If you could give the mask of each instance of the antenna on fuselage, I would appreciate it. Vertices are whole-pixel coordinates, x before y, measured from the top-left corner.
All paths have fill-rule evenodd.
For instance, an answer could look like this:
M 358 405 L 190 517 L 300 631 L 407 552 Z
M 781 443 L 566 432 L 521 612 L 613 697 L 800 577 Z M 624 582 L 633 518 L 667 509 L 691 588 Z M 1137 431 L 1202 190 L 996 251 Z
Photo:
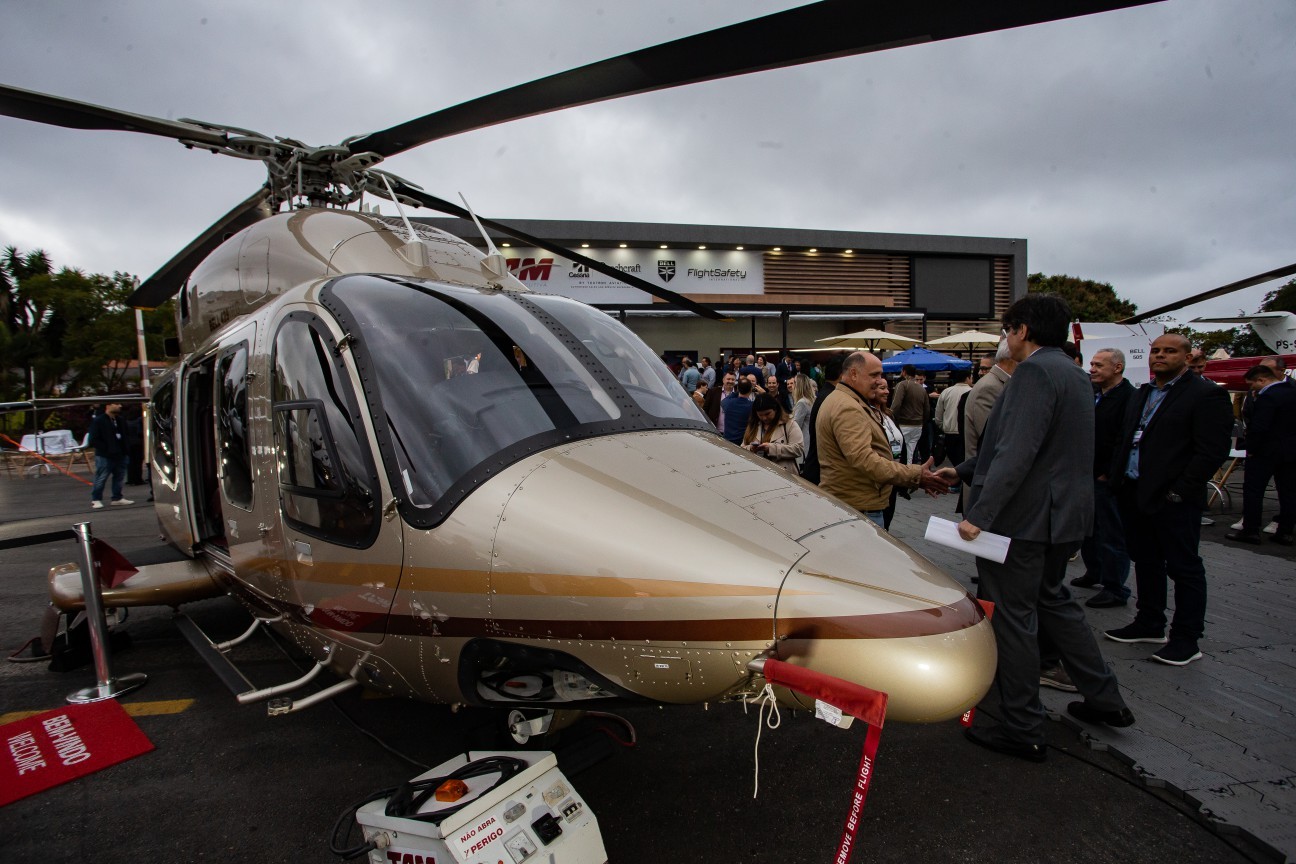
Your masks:
M 489 253 L 480 261 L 483 272 L 488 276 L 500 281 L 507 273 L 507 262 L 504 256 L 500 253 L 487 233 L 463 193 L 459 192 L 458 194 L 484 240 Z M 504 286 L 501 280 L 499 287 Z
M 381 178 L 390 198 L 396 206 L 398 212 L 406 227 L 409 237 L 408 242 L 397 250 L 398 254 L 406 261 L 417 268 L 430 268 L 430 256 L 427 244 L 419 238 L 403 207 L 385 175 L 381 172 L 374 172 Z

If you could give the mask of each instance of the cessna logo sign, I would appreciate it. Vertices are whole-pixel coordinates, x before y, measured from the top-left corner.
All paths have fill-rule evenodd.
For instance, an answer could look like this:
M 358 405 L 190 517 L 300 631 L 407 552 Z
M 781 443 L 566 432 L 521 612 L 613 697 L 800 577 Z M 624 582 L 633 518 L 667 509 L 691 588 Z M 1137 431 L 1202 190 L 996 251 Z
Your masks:
M 663 260 L 659 259 L 657 263 L 658 267 L 658 276 L 665 282 L 670 282 L 674 277 L 676 273 L 676 262 L 673 260 Z

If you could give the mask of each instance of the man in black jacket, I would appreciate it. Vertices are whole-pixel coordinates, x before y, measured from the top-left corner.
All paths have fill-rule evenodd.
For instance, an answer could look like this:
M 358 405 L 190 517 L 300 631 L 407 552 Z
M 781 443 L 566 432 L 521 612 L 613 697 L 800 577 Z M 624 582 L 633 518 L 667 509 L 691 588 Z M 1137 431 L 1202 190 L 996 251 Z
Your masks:
M 819 387 L 809 420 L 809 440 L 806 446 L 806 455 L 801 468 L 801 476 L 809 482 L 818 485 L 821 478 L 820 466 L 818 458 L 817 441 L 815 427 L 820 407 L 828 395 L 835 389 L 842 374 L 843 360 L 837 356 L 827 361 L 824 368 L 825 382 Z
M 102 412 L 92 420 L 87 444 L 95 450 L 95 477 L 92 489 L 92 508 L 99 509 L 104 506 L 102 499 L 105 486 L 110 476 L 112 480 L 111 505 L 129 505 L 135 502 L 123 497 L 122 489 L 127 467 L 128 452 L 126 422 L 121 416 L 122 405 L 118 403 L 108 403 Z
M 1188 371 L 1190 343 L 1183 335 L 1167 333 L 1152 342 L 1149 352 L 1149 363 L 1155 382 L 1143 385 L 1130 401 L 1108 474 L 1118 498 L 1128 551 L 1135 565 L 1138 590 L 1137 612 L 1131 625 L 1105 632 L 1108 639 L 1127 643 L 1144 642 L 1164 645 L 1151 656 L 1157 661 L 1182 667 L 1202 656 L 1197 643 L 1203 635 L 1207 595 L 1204 565 L 1199 553 L 1201 511 L 1206 507 L 1207 482 L 1228 455 L 1233 417 L 1226 390 Z M 1175 611 L 1168 642 L 1165 635 L 1167 578 L 1175 583 Z
M 1095 390 L 1095 448 L 1094 452 L 1095 520 L 1092 534 L 1086 538 L 1081 549 L 1087 573 L 1072 580 L 1071 585 L 1081 587 L 1100 587 L 1100 592 L 1085 603 L 1092 608 L 1108 608 L 1126 605 L 1131 590 L 1126 586 L 1130 564 L 1116 497 L 1113 493 L 1109 475 L 1113 453 L 1117 445 L 1129 400 L 1135 392 L 1133 386 L 1124 378 L 1125 356 L 1118 348 L 1096 350 L 1091 358 L 1089 376 Z
M 1272 539 L 1283 545 L 1293 545 L 1293 523 L 1296 519 L 1296 395 L 1296 384 L 1266 365 L 1257 364 L 1248 371 L 1245 377 L 1255 398 L 1252 416 L 1247 428 L 1247 456 L 1243 490 L 1243 521 L 1241 529 L 1226 534 L 1226 539 L 1255 544 L 1261 544 L 1260 528 L 1264 496 L 1270 478 L 1274 479 L 1279 501 L 1276 533 Z

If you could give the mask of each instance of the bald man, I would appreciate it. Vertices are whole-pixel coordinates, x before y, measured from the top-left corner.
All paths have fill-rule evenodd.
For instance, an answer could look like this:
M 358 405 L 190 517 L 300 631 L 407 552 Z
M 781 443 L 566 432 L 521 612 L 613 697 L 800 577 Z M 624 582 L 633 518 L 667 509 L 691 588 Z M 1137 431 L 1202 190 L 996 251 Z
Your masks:
M 1166 333 L 1151 343 L 1148 362 L 1155 381 L 1143 385 L 1130 400 L 1108 475 L 1119 504 L 1129 555 L 1134 564 L 1138 592 L 1137 611 L 1132 624 L 1106 632 L 1107 638 L 1120 642 L 1160 644 L 1151 659 L 1174 666 L 1183 666 L 1203 657 L 1198 644 L 1204 633 L 1207 590 L 1204 564 L 1198 552 L 1202 512 L 1207 503 L 1207 483 L 1228 455 L 1234 418 L 1226 390 L 1190 371 L 1191 343 L 1180 334 Z M 1166 638 L 1167 579 L 1175 584 L 1175 612 Z

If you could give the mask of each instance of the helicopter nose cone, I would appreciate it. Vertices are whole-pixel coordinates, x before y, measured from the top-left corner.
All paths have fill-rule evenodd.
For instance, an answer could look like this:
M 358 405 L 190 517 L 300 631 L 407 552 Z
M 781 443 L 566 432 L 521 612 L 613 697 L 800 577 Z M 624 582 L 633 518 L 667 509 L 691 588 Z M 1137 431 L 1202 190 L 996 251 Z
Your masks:
M 811 550 L 788 576 L 780 593 L 776 613 L 779 659 L 888 693 L 888 718 L 908 722 L 933 722 L 956 717 L 983 697 L 993 677 L 997 656 L 993 632 L 980 606 L 961 586 L 909 549 L 862 520 L 836 525 L 801 541 Z

